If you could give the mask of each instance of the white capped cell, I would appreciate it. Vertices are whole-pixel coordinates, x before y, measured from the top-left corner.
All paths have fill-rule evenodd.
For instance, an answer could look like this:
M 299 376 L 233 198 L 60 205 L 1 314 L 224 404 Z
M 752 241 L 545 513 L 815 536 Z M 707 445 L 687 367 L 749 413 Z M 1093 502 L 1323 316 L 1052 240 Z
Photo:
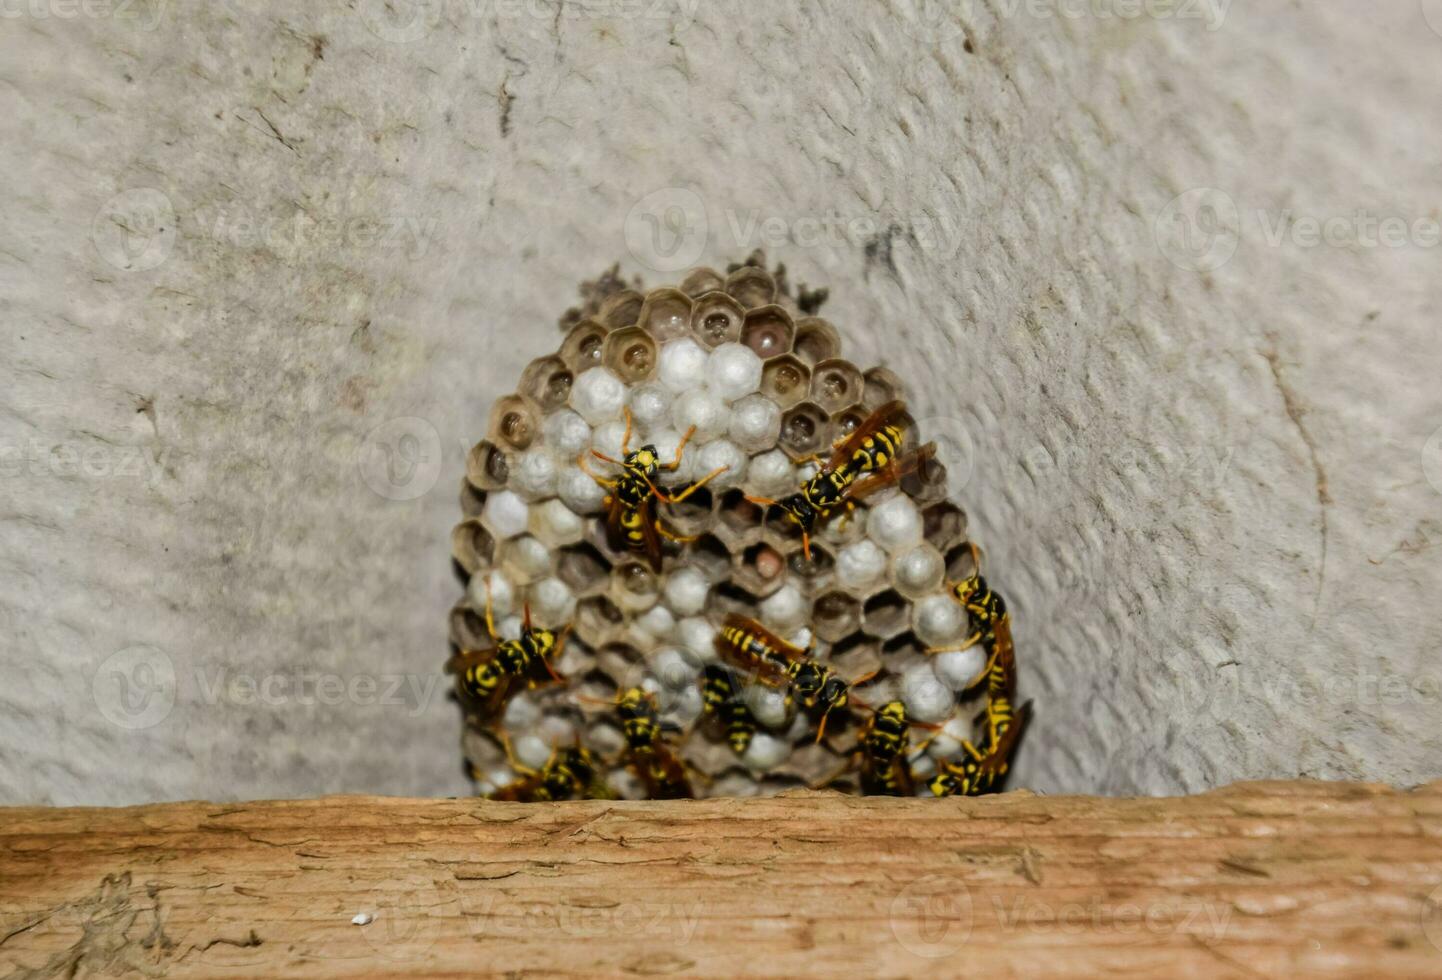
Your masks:
M 512 460 L 508 481 L 509 486 L 528 499 L 533 500 L 555 494 L 559 467 L 553 454 L 544 449 L 535 448 L 515 455 Z
M 901 685 L 901 697 L 911 718 L 923 722 L 940 722 L 952 714 L 955 704 L 955 697 L 951 689 L 937 678 L 929 662 L 919 662 L 904 670 Z
M 748 468 L 748 482 L 758 495 L 777 497 L 796 489 L 800 481 L 791 462 L 784 452 L 777 449 L 751 458 Z
M 949 593 L 934 593 L 915 602 L 913 609 L 913 626 L 918 637 L 926 647 L 940 647 L 960 644 L 967 621 L 966 612 Z
M 693 684 L 671 692 L 662 714 L 681 728 L 689 727 L 701 714 L 703 707 L 699 684 Z
M 518 582 L 527 583 L 550 573 L 552 554 L 551 549 L 530 535 L 524 535 L 514 539 L 504 546 L 504 563 L 506 570 L 515 576 Z
M 695 471 L 697 480 L 716 470 L 723 469 L 706 485 L 712 492 L 737 486 L 744 481 L 749 457 L 735 444 L 725 439 L 716 439 L 701 447 L 698 453 Z
M 553 747 L 537 734 L 527 733 L 517 736 L 511 740 L 512 751 L 516 761 L 522 765 L 535 770 L 541 769 L 551 757 Z
M 504 767 L 497 767 L 485 773 L 482 785 L 488 784 L 495 789 L 503 788 L 516 781 L 517 775 L 508 768 Z
M 512 732 L 525 731 L 534 727 L 541 720 L 541 710 L 531 698 L 523 693 L 510 699 L 506 706 L 503 718 L 503 724 L 506 729 Z
M 576 731 L 574 724 L 568 719 L 555 715 L 544 715 L 536 728 L 536 734 L 552 747 L 574 743 Z
M 580 540 L 584 531 L 584 521 L 561 500 L 552 498 L 532 507 L 529 525 L 531 532 L 551 544 L 556 545 L 572 543 Z
M 676 691 L 695 684 L 700 669 L 681 651 L 674 647 L 665 647 L 649 658 L 652 673 L 666 687 Z
M 577 467 L 568 466 L 562 470 L 558 483 L 558 497 L 570 510 L 579 515 L 597 514 L 601 511 L 607 491 L 590 476 Z
M 704 574 L 696 567 L 687 565 L 676 569 L 665 579 L 664 596 L 667 606 L 678 616 L 693 616 L 703 611 L 709 590 L 709 584 Z
M 707 389 L 696 387 L 681 393 L 673 404 L 671 418 L 676 430 L 683 433 L 694 426 L 696 431 L 691 440 L 699 444 L 707 441 L 729 428 L 730 411 L 721 399 Z
M 524 624 L 520 615 L 513 614 L 496 620 L 496 629 L 499 636 L 505 640 L 512 640 L 519 639 Z
M 955 737 L 944 730 L 936 734 L 926 748 L 926 752 L 934 758 L 948 758 L 954 755 L 960 750 L 961 742 Z
M 530 587 L 528 596 L 533 619 L 537 625 L 558 629 L 571 621 L 575 611 L 576 599 L 568 586 L 558 578 L 550 577 L 541 580 Z
M 923 543 L 901 553 L 892 562 L 892 575 L 895 586 L 904 595 L 913 598 L 935 590 L 942 584 L 945 569 L 942 555 L 930 543 Z
M 499 539 L 511 538 L 525 531 L 529 518 L 529 506 L 521 496 L 510 490 L 501 490 L 488 495 L 482 514 L 482 523 Z
M 573 384 L 570 397 L 570 405 L 590 425 L 595 426 L 619 417 L 626 400 L 627 388 L 619 378 L 604 367 L 593 367 L 578 375 Z
M 546 417 L 542 427 L 546 446 L 567 460 L 571 459 L 590 446 L 592 430 L 590 425 L 576 412 L 570 409 L 561 409 Z
M 678 621 L 676 635 L 680 645 L 691 653 L 696 660 L 702 663 L 714 662 L 719 656 L 715 648 L 716 627 L 703 617 L 693 616 Z
M 681 392 L 701 386 L 705 379 L 708 361 L 707 352 L 690 338 L 682 338 L 662 344 L 659 359 L 659 380 L 670 391 Z
M 787 642 L 800 649 L 805 650 L 809 648 L 813 640 L 813 633 L 809 628 L 804 626 L 793 631 L 785 637 Z M 826 655 L 818 649 L 811 652 L 817 659 L 826 659 Z
M 867 525 L 868 536 L 888 552 L 896 552 L 917 545 L 922 539 L 922 524 L 920 514 L 913 502 L 905 494 L 897 493 L 888 499 L 872 507 Z
M 777 404 L 759 393 L 742 398 L 733 405 L 729 429 L 730 438 L 747 451 L 757 451 L 776 446 L 780 430 L 781 410 Z
M 748 767 L 760 771 L 771 770 L 782 762 L 791 754 L 791 743 L 763 732 L 758 732 L 753 735 L 746 751 L 741 758 Z
M 953 651 L 929 656 L 934 671 L 939 680 L 954 691 L 961 691 L 978 678 L 986 663 L 986 655 L 979 644 L 962 651 Z
M 671 637 L 675 631 L 676 621 L 670 610 L 663 605 L 657 604 L 648 610 L 635 620 L 633 625 L 653 639 L 666 639 Z
M 871 586 L 880 581 L 886 571 L 887 555 L 877 544 L 868 539 L 863 539 L 841 549 L 837 556 L 836 573 L 838 584 L 845 588 L 861 590 Z
M 745 692 L 746 701 L 756 720 L 759 724 L 772 729 L 779 729 L 787 723 L 789 711 L 783 692 L 777 689 L 755 684 Z
M 760 603 L 760 619 L 763 625 L 774 632 L 783 634 L 803 624 L 810 610 L 809 605 L 795 585 L 787 583 Z
M 674 398 L 673 394 L 660 384 L 650 383 L 637 388 L 632 394 L 630 402 L 631 413 L 636 425 L 645 430 L 664 424 L 669 415 L 671 405 Z
M 694 446 L 689 444 L 684 451 L 678 468 L 674 470 L 662 470 L 659 474 L 662 486 L 671 487 L 688 481 L 693 478 L 696 468 L 697 455 Z M 654 446 L 660 462 L 669 463 L 676 459 L 676 451 L 681 439 L 681 433 L 673 429 L 657 429 L 648 436 L 648 443 Z
M 596 427 L 593 433 L 591 448 L 618 461 L 623 460 L 622 445 L 626 427 L 622 420 L 613 420 Z M 591 455 L 586 461 L 587 466 L 603 475 L 614 475 L 618 468 Z M 633 449 L 640 447 L 633 438 Z
M 483 616 L 486 605 L 488 589 L 491 599 L 493 617 L 503 617 L 515 611 L 515 591 L 513 585 L 506 576 L 496 570 L 485 574 L 473 575 L 467 586 L 468 601 L 472 609 Z
M 936 771 L 936 764 L 932 757 L 924 753 L 914 758 L 910 762 L 913 779 L 919 785 L 924 788 L 925 783 Z M 927 790 L 918 794 L 930 796 L 931 792 Z
M 706 373 L 706 385 L 724 400 L 729 402 L 757 392 L 760 386 L 763 364 L 761 358 L 747 346 L 736 342 L 730 342 L 719 345 L 711 352 Z

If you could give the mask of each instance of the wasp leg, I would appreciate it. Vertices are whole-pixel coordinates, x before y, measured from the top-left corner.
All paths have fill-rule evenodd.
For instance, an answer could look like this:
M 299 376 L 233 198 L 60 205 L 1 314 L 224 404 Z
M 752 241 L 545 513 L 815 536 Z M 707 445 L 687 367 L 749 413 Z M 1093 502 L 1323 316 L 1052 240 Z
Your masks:
M 509 764 L 521 777 L 531 777 L 539 774 L 539 770 L 534 769 L 523 764 L 515 757 L 513 747 L 508 733 L 503 728 L 499 734 Z
M 675 453 L 675 457 L 670 463 L 658 464 L 659 468 L 674 472 L 680 465 L 685 447 L 696 431 L 696 427 L 693 424 L 682 437 L 677 446 Z
M 492 609 L 492 599 L 489 573 L 486 579 L 486 590 L 485 621 L 488 633 L 493 642 L 498 644 L 502 641 L 496 630 L 494 623 Z
M 647 483 L 654 495 L 665 503 L 674 504 L 685 500 L 721 473 L 726 471 L 729 467 L 723 466 L 713 471 L 700 480 L 689 486 L 678 494 L 671 495 L 663 491 L 647 478 Z
M 629 456 L 629 441 L 633 428 L 633 418 L 629 406 L 624 406 L 623 410 L 626 423 L 621 448 L 622 456 Z
M 930 655 L 951 652 L 960 652 L 970 648 L 980 642 L 983 635 L 983 631 L 977 631 L 962 644 L 958 647 L 928 647 L 924 652 Z
M 603 478 L 589 469 L 586 462 L 586 455 L 583 453 L 578 456 L 576 461 L 579 468 L 605 489 L 615 489 L 620 481 Z M 617 463 L 617 461 L 592 450 L 594 455 L 608 462 Z
M 654 526 L 659 533 L 668 539 L 681 544 L 690 543 L 696 541 L 699 536 L 688 536 L 680 535 L 666 528 L 658 518 Z

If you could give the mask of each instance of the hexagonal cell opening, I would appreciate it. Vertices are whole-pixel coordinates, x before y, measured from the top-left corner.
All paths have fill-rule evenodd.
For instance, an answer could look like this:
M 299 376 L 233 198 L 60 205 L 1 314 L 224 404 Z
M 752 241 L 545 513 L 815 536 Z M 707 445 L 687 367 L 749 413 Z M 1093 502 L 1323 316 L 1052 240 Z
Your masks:
M 788 558 L 788 565 L 792 574 L 803 588 L 832 574 L 836 562 L 829 550 L 813 541 L 810 548 L 811 558 L 807 559 L 803 551 L 799 549 Z
M 561 549 L 556 575 L 578 596 L 604 586 L 609 576 L 610 566 L 603 556 L 594 546 L 584 542 Z
M 467 456 L 466 465 L 467 480 L 474 486 L 482 490 L 496 490 L 504 487 L 509 475 L 509 462 L 505 452 L 490 441 L 484 440 L 472 447 Z
M 478 518 L 482 512 L 487 498 L 487 493 L 476 488 L 469 480 L 463 479 L 460 487 L 459 501 L 463 517 L 469 520 Z
M 603 304 L 598 315 L 600 322 L 610 329 L 617 329 L 637 324 L 645 298 L 636 290 L 624 289 L 611 295 Z
M 782 556 L 769 544 L 763 541 L 745 548 L 740 557 L 740 565 L 732 571 L 735 581 L 762 599 L 779 588 L 785 582 L 784 572 L 786 564 Z
M 713 591 L 715 611 L 720 616 L 736 614 L 757 620 L 759 614 L 758 597 L 734 582 L 725 582 L 716 587 Z
M 568 399 L 574 376 L 560 356 L 554 355 L 533 360 L 523 372 L 518 392 L 534 400 L 548 413 L 565 405 Z
M 714 348 L 723 343 L 738 341 L 741 336 L 745 310 L 733 298 L 722 292 L 713 292 L 702 296 L 697 300 L 692 312 L 691 331 L 696 340 L 707 348 Z
M 640 610 L 651 607 L 659 597 L 661 590 L 660 578 L 648 564 L 630 558 L 619 563 L 612 569 L 610 595 L 613 601 L 622 609 Z
M 607 336 L 603 348 L 602 363 L 627 384 L 634 385 L 647 380 L 655 374 L 658 362 L 657 340 L 638 325 L 616 330 Z
M 884 640 L 892 638 L 909 626 L 909 604 L 896 590 L 888 589 L 867 600 L 863 607 L 862 618 L 862 627 L 866 633 Z
M 709 529 L 714 517 L 716 502 L 710 488 L 703 486 L 678 503 L 664 505 L 657 503 L 666 527 L 674 533 L 689 537 L 697 535 Z M 686 483 L 667 489 L 672 496 L 683 492 L 692 485 Z
M 718 515 L 723 524 L 731 530 L 738 533 L 758 527 L 762 524 L 765 507 L 747 500 L 743 491 L 739 489 L 731 489 L 722 494 L 719 505 Z
M 775 358 L 790 352 L 794 336 L 794 326 L 788 313 L 780 306 L 766 306 L 747 313 L 741 330 L 740 342 L 750 348 L 763 359 Z
M 691 545 L 691 562 L 702 570 L 709 580 L 714 583 L 724 578 L 731 565 L 730 552 L 722 541 L 713 534 L 704 534 Z
M 767 362 L 763 368 L 761 391 L 784 409 L 791 407 L 802 401 L 807 395 L 810 383 L 810 369 L 799 359 L 792 355 L 783 355 Z
M 948 501 L 943 501 L 924 508 L 922 515 L 924 540 L 929 542 L 945 555 L 953 545 L 963 540 L 966 530 L 966 518 L 964 512 L 956 505 Z
M 835 358 L 818 363 L 813 369 L 811 388 L 811 398 L 828 414 L 839 411 L 860 400 L 863 394 L 864 383 L 861 371 L 847 360 Z
M 746 308 L 751 309 L 773 303 L 777 294 L 777 286 L 773 277 L 763 268 L 755 266 L 742 266 L 727 276 L 724 289 L 728 293 Z
M 839 333 L 829 321 L 820 317 L 806 317 L 796 321 L 796 331 L 794 343 L 794 353 L 808 364 L 813 365 L 837 357 L 841 347 Z
M 830 428 L 829 415 L 819 406 L 813 403 L 805 402 L 787 411 L 783 417 L 778 445 L 793 461 L 799 461 L 830 446 Z
M 567 368 L 574 374 L 578 374 L 588 368 L 601 365 L 604 341 L 608 331 L 605 326 L 592 320 L 583 320 L 570 331 L 561 346 L 559 355 Z
M 680 291 L 693 298 L 698 298 L 709 292 L 723 290 L 725 281 L 724 277 L 714 270 L 708 267 L 699 267 L 690 271 L 678 285 Z
M 457 648 L 457 652 L 484 649 L 493 644 L 488 632 L 482 615 L 462 602 L 451 609 L 449 625 L 449 641 Z
M 575 633 L 585 643 L 592 646 L 605 642 L 612 632 L 623 624 L 624 620 L 622 613 L 607 597 L 598 595 L 580 600 L 577 607 Z
M 833 436 L 838 441 L 843 440 L 853 434 L 865 421 L 870 413 L 865 407 L 859 404 L 853 404 L 832 415 Z
M 507 450 L 520 451 L 529 447 L 540 430 L 542 414 L 538 403 L 518 394 L 512 394 L 497 400 L 492 408 L 489 422 L 488 441 Z
M 478 520 L 467 520 L 455 526 L 452 533 L 452 556 L 468 575 L 473 575 L 479 570 L 490 566 L 494 559 L 495 551 L 495 539 Z
M 638 325 L 659 341 L 665 341 L 685 335 L 691 326 L 693 303 L 689 296 L 677 289 L 657 289 L 648 294 L 639 314 Z
M 894 372 L 882 367 L 875 367 L 865 372 L 862 401 L 869 410 L 874 410 L 891 401 L 903 398 L 904 386 L 900 379 Z
M 946 582 L 958 582 L 974 573 L 977 569 L 972 553 L 966 541 L 961 541 L 945 552 L 946 572 Z
M 901 487 L 919 506 L 923 506 L 945 500 L 947 493 L 947 469 L 935 456 L 935 444 L 928 444 L 923 450 L 914 469 L 902 478 Z
M 819 639 L 834 644 L 857 630 L 860 624 L 861 608 L 859 601 L 843 592 L 829 592 L 819 597 L 814 604 L 811 623 Z

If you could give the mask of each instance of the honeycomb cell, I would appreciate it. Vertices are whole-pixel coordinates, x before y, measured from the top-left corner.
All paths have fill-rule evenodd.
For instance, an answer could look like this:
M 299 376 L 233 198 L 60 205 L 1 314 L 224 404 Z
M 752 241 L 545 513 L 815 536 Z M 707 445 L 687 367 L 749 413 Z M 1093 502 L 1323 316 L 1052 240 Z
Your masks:
M 551 551 L 546 545 L 530 535 L 522 535 L 501 543 L 499 564 L 508 577 L 519 584 L 526 584 L 549 575 L 551 571 Z
M 757 452 L 775 446 L 780 429 L 781 411 L 778 405 L 768 397 L 758 393 L 743 398 L 733 405 L 728 433 L 731 439 L 746 452 Z
M 591 544 L 583 542 L 561 548 L 557 564 L 557 576 L 578 595 L 590 594 L 604 587 L 609 578 L 610 566 L 600 552 Z
M 665 687 L 673 691 L 695 685 L 699 675 L 699 666 L 679 649 L 674 647 L 664 647 L 648 658 L 651 674 Z
M 776 632 L 783 634 L 803 626 L 807 615 L 810 611 L 810 603 L 806 601 L 797 586 L 786 584 L 760 603 L 760 609 L 763 623 Z
M 567 466 L 559 474 L 557 490 L 558 496 L 565 505 L 578 515 L 598 514 L 602 509 L 606 490 L 590 476 L 577 467 Z
M 884 551 L 870 540 L 860 540 L 841 549 L 837 556 L 836 581 L 839 586 L 852 592 L 859 593 L 872 588 L 883 578 L 887 567 L 887 557 Z
M 903 494 L 898 493 L 871 507 L 867 525 L 868 536 L 888 552 L 893 554 L 916 545 L 922 539 L 922 527 L 921 516 L 915 504 Z
M 811 548 L 811 558 L 808 560 L 798 544 L 796 550 L 788 557 L 788 566 L 791 574 L 804 590 L 809 590 L 812 594 L 830 584 L 834 578 L 835 561 L 830 551 L 825 547 L 813 542 Z
M 509 451 L 520 451 L 529 448 L 541 429 L 542 415 L 539 404 L 517 393 L 497 399 L 491 410 L 488 429 L 488 441 Z
M 922 512 L 923 538 L 940 552 L 944 554 L 957 544 L 964 542 L 966 531 L 966 520 L 964 512 L 958 507 L 947 500 L 925 507 Z
M 946 581 L 951 582 L 958 582 L 978 571 L 971 549 L 965 540 L 954 545 L 945 552 L 946 572 Z
M 787 703 L 785 692 L 772 687 L 756 684 L 747 689 L 745 696 L 746 702 L 758 723 L 766 728 L 777 730 L 787 727 L 790 723 L 793 712 L 792 706 Z
M 862 626 L 867 634 L 885 640 L 897 635 L 909 627 L 909 603 L 896 591 L 889 589 L 869 598 L 863 605 Z
M 746 313 L 739 341 L 763 359 L 769 359 L 790 353 L 794 337 L 794 324 L 784 308 L 777 306 L 765 306 Z
M 638 561 L 627 559 L 612 568 L 609 595 L 620 609 L 635 613 L 650 608 L 659 598 L 661 587 L 660 580 L 650 567 Z
M 841 347 L 839 333 L 829 321 L 820 317 L 804 317 L 796 322 L 794 353 L 807 364 L 814 365 L 839 356 Z
M 529 693 L 524 692 L 512 698 L 508 703 L 502 717 L 502 725 L 510 731 L 521 731 L 531 729 L 540 723 L 542 713 L 540 707 Z
M 552 412 L 566 404 L 575 375 L 558 354 L 534 359 L 523 371 L 517 393 L 531 399 L 541 406 L 543 412 Z
M 609 330 L 621 329 L 638 323 L 645 299 L 639 292 L 629 289 L 623 289 L 612 294 L 602 303 L 597 319 Z
M 483 440 L 475 445 L 468 454 L 466 464 L 466 476 L 471 485 L 486 491 L 501 489 L 505 486 L 509 475 L 509 464 L 505 451 L 488 441 Z
M 649 292 L 639 313 L 638 325 L 659 341 L 663 342 L 686 335 L 690 328 L 693 306 L 692 299 L 684 292 L 677 289 L 663 288 Z
M 543 436 L 546 447 L 557 454 L 563 459 L 570 460 L 590 445 L 592 436 L 591 426 L 576 412 L 563 408 L 548 415 L 543 422 Z
M 584 532 L 584 521 L 558 499 L 552 498 L 532 508 L 528 525 L 529 532 L 553 549 L 579 542 Z
M 778 450 L 772 450 L 752 458 L 748 467 L 748 492 L 755 496 L 777 498 L 796 489 L 800 481 L 796 474 L 794 466 L 786 454 Z M 776 427 L 779 435 L 779 412 Z
M 804 402 L 786 411 L 782 419 L 779 440 L 780 448 L 792 459 L 798 461 L 815 454 L 830 446 L 830 427 L 828 414 L 814 403 Z
M 861 400 L 868 410 L 874 410 L 891 401 L 904 398 L 904 385 L 895 373 L 883 367 L 874 367 L 864 373 L 864 388 Z
M 963 639 L 968 617 L 962 606 L 949 593 L 935 593 L 917 601 L 913 611 L 913 627 L 919 640 L 929 648 L 958 647 Z
M 703 489 L 717 493 L 740 485 L 745 479 L 749 456 L 736 444 L 724 438 L 717 438 L 702 446 L 697 455 L 696 475 L 698 479 L 710 474 L 715 474 Z
M 458 651 L 483 650 L 493 645 L 481 614 L 471 607 L 468 603 L 462 602 L 452 607 L 449 617 L 449 641 Z
M 693 299 L 699 299 L 712 292 L 722 290 L 725 283 L 725 278 L 713 269 L 705 267 L 698 267 L 688 272 L 678 286 L 679 290 Z
M 727 342 L 720 345 L 711 352 L 706 370 L 705 384 L 727 403 L 757 392 L 761 384 L 763 365 L 761 358 L 750 348 L 740 343 Z
M 724 343 L 740 341 L 745 316 L 743 307 L 724 292 L 713 292 L 702 296 L 696 302 L 692 313 L 691 334 L 703 347 L 714 348 Z
M 684 392 L 673 402 L 672 421 L 678 431 L 683 432 L 694 427 L 693 441 L 700 445 L 728 429 L 730 420 L 730 411 L 722 400 L 711 391 L 698 387 Z
M 933 455 L 923 455 L 914 469 L 903 477 L 900 484 L 905 494 L 913 499 L 918 506 L 930 505 L 944 500 L 948 492 L 948 473 L 944 464 Z
M 713 584 L 722 580 L 729 569 L 731 562 L 730 553 L 722 541 L 712 533 L 702 534 L 690 547 L 689 554 L 692 564 L 701 569 L 708 579 Z
M 455 526 L 452 533 L 452 556 L 468 575 L 473 575 L 479 570 L 489 568 L 493 561 L 495 552 L 495 538 L 480 520 L 467 520 Z
M 638 325 L 615 330 L 608 335 L 604 343 L 602 359 L 603 365 L 628 385 L 634 385 L 647 380 L 656 373 L 658 358 L 658 341 Z
M 740 489 L 733 489 L 721 494 L 717 514 L 722 525 L 736 533 L 747 531 L 759 526 L 763 515 L 763 507 L 748 500 Z
M 543 578 L 529 587 L 527 594 L 533 622 L 537 625 L 550 629 L 560 630 L 574 620 L 577 603 L 576 597 L 563 581 L 555 577 Z
M 952 691 L 936 677 L 929 664 L 923 662 L 915 664 L 903 672 L 901 684 L 901 696 L 909 714 L 914 720 L 927 723 L 939 723 L 950 717 L 955 709 L 955 697 Z
M 599 648 L 605 645 L 624 624 L 623 614 L 610 599 L 603 595 L 595 595 L 578 601 L 574 631 L 576 637 L 589 646 Z
M 707 619 L 699 615 L 686 617 L 678 622 L 675 634 L 681 646 L 690 651 L 694 659 L 703 663 L 712 662 L 718 658 L 715 647 L 716 627 Z
M 737 269 L 727 276 L 724 289 L 744 307 L 748 309 L 765 306 L 775 301 L 778 291 L 776 282 L 772 275 L 762 267 L 747 265 Z
M 809 367 L 793 355 L 785 355 L 768 361 L 764 366 L 760 392 L 784 409 L 792 407 L 806 398 L 811 378 Z
M 858 401 L 862 395 L 864 382 L 860 370 L 844 359 L 834 358 L 817 363 L 813 368 L 810 390 L 811 400 L 818 404 L 828 415 L 839 412 Z
M 834 591 L 825 593 L 816 599 L 812 607 L 811 623 L 818 638 L 826 643 L 835 643 L 859 628 L 861 611 L 859 601 L 843 592 Z
M 755 772 L 766 772 L 781 764 L 791 754 L 791 746 L 789 742 L 764 732 L 756 732 L 742 757 L 743 762 Z
M 555 457 L 544 448 L 536 448 L 516 455 L 512 463 L 508 486 L 528 500 L 538 500 L 555 494 L 559 476 L 559 467 Z
M 630 402 L 631 413 L 636 425 L 645 430 L 649 430 L 657 426 L 666 424 L 674 398 L 672 393 L 659 383 L 651 383 L 634 390 Z
M 892 562 L 892 580 L 898 590 L 907 597 L 914 599 L 936 590 L 942 585 L 945 569 L 944 561 L 940 552 L 928 542 L 934 538 L 928 533 L 923 543 L 896 556 Z
M 468 481 L 462 479 L 459 500 L 463 518 L 468 519 L 478 518 L 483 511 L 487 495 L 485 491 L 479 490 Z
M 626 432 L 626 423 L 618 418 L 594 428 L 590 448 L 615 460 L 620 460 L 624 458 L 623 443 Z M 601 460 L 593 455 L 586 460 L 587 466 L 599 473 L 613 475 L 620 470 L 618 465 Z
M 964 691 L 978 681 L 986 664 L 986 653 L 979 644 L 964 650 L 954 650 L 930 655 L 934 672 L 940 681 L 954 691 L 959 692 Z
M 688 338 L 667 342 L 660 350 L 659 381 L 670 391 L 675 393 L 686 392 L 700 387 L 705 381 L 709 356 L 704 348 Z
M 742 548 L 732 573 L 732 581 L 750 593 L 760 597 L 768 596 L 783 585 L 784 577 L 780 574 L 785 566 L 779 554 L 766 542 L 757 542 Z
M 616 375 L 602 367 L 596 367 L 579 374 L 573 386 L 570 401 L 571 406 L 589 425 L 596 426 L 619 417 L 626 402 L 628 392 L 626 387 Z
M 869 415 L 865 407 L 855 403 L 832 414 L 832 423 L 835 440 L 839 442 L 852 435 L 865 421 Z
M 688 538 L 694 537 L 711 529 L 715 522 L 715 500 L 709 484 L 696 490 L 684 499 L 676 503 L 660 505 L 662 512 L 663 526 L 675 534 Z M 675 489 L 680 490 L 680 484 Z
M 529 521 L 529 511 L 527 502 L 512 490 L 496 491 L 489 495 L 480 520 L 496 539 L 504 539 L 516 536 L 524 531 Z
M 667 607 L 658 603 L 634 620 L 633 627 L 650 641 L 649 645 L 654 647 L 655 641 L 668 639 L 674 634 L 676 627 L 676 619 Z
M 601 365 L 605 337 L 608 331 L 605 326 L 593 320 L 583 320 L 570 330 L 562 344 L 558 355 L 568 370 L 576 376 L 587 370 Z

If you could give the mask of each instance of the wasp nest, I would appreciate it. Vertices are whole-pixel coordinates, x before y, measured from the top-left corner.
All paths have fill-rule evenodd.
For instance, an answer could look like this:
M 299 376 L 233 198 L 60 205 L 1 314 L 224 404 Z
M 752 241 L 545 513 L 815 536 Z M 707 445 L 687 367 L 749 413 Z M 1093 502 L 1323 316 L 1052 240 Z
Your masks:
M 974 571 L 964 512 L 945 498 L 945 473 L 934 463 L 866 499 L 852 514 L 818 523 L 806 558 L 800 532 L 779 513 L 747 498 L 783 498 L 817 470 L 806 461 L 856 430 L 874 409 L 904 396 L 899 379 L 883 367 L 863 371 L 843 357 L 838 329 L 814 313 L 824 293 L 791 292 L 781 268 L 769 273 L 758 254 L 724 275 L 707 268 L 693 271 L 676 287 L 645 291 L 610 274 L 581 288 L 586 301 L 561 320 L 566 334 L 557 352 L 530 362 L 515 391 L 494 402 L 486 437 L 470 451 L 452 554 L 468 587 L 450 617 L 450 639 L 458 652 L 494 647 L 484 621 L 488 597 L 501 638 L 518 638 L 525 607 L 536 626 L 567 632 L 553 668 L 565 681 L 531 684 L 490 718 L 461 696 L 468 717 L 462 748 L 480 793 L 494 792 L 517 778 L 511 762 L 539 771 L 560 747 L 583 743 L 606 767 L 600 775 L 623 798 L 643 797 L 645 788 L 623 761 L 626 742 L 614 704 L 620 693 L 636 687 L 654 693 L 669 744 L 686 760 L 698 796 L 744 796 L 813 784 L 843 768 L 868 714 L 854 706 L 834 712 L 819 743 L 814 719 L 790 706 L 783 690 L 758 684 L 741 689 L 758 730 L 738 755 L 721 725 L 702 723 L 701 675 L 717 659 L 717 627 L 728 614 L 745 614 L 799 647 L 817 641 L 816 657 L 846 679 L 877 673 L 855 693 L 871 707 L 899 698 L 911 719 L 935 726 L 910 765 L 919 785 L 972 734 L 973 707 L 960 708 L 958 694 L 985 666 L 982 648 L 928 656 L 927 648 L 959 645 L 970 632 L 969 616 L 945 585 Z M 664 526 L 687 543 L 663 538 L 659 573 L 643 554 L 611 547 L 606 528 L 605 488 L 579 464 L 583 455 L 603 479 L 619 473 L 590 450 L 620 460 L 629 415 L 631 450 L 648 444 L 666 462 L 691 430 L 677 470 L 663 473 L 664 486 L 675 489 L 722 470 L 683 502 L 654 504 Z M 922 443 L 907 419 L 906 447 Z

